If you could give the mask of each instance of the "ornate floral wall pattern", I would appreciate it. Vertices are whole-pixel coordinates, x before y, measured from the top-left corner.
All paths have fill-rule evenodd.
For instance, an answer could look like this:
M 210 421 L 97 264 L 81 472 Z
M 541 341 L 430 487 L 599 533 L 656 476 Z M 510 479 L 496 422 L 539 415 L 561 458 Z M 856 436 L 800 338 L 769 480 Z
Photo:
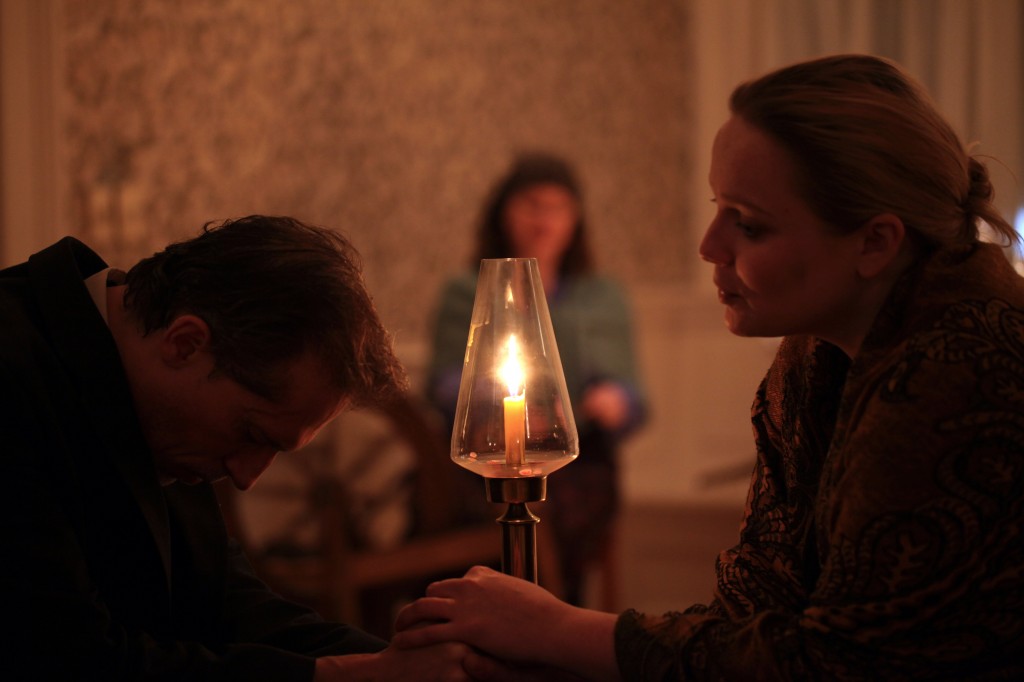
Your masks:
M 688 278 L 695 238 L 682 189 L 690 179 L 691 122 L 686 0 L 534 0 L 530 2 L 301 0 L 72 0 L 64 4 L 66 78 L 65 121 L 71 197 L 68 224 L 112 261 L 125 266 L 174 238 L 193 235 L 204 222 L 258 212 L 286 214 L 339 229 L 350 236 L 364 255 L 367 277 L 383 315 L 401 343 L 422 341 L 442 278 L 467 264 L 477 209 L 487 189 L 518 149 L 547 148 L 576 160 L 585 183 L 599 264 L 628 283 L 670 283 Z

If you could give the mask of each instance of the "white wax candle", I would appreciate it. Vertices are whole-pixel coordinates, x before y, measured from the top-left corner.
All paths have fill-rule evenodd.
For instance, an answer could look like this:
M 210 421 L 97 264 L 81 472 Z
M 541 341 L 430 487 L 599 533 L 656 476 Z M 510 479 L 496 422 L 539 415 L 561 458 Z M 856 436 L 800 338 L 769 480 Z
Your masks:
M 520 362 L 518 345 L 515 335 L 510 335 L 507 345 L 507 358 L 498 371 L 508 388 L 509 396 L 504 398 L 505 455 L 507 466 L 521 466 L 525 464 L 525 398 L 524 373 Z
M 505 453 L 507 465 L 519 467 L 525 464 L 525 393 L 504 398 Z

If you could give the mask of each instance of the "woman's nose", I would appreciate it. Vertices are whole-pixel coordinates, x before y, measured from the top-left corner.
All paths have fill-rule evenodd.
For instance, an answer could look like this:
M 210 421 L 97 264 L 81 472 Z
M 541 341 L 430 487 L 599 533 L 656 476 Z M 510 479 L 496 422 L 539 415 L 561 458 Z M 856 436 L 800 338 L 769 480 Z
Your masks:
M 731 257 L 728 249 L 722 237 L 717 218 L 709 224 L 699 246 L 699 254 L 702 260 L 717 265 L 726 265 Z

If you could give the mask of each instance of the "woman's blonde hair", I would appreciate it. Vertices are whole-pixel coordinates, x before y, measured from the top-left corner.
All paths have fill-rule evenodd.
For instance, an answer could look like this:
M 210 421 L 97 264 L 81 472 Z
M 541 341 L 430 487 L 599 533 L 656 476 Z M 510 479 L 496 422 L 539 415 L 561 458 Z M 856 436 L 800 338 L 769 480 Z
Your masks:
M 1018 235 L 992 204 L 993 190 L 985 164 L 970 155 L 952 128 L 938 112 L 923 87 L 891 61 L 867 55 L 838 55 L 797 63 L 737 86 L 730 99 L 730 111 L 781 142 L 797 160 L 804 198 L 821 218 L 843 231 L 852 231 L 880 213 L 892 213 L 901 219 L 921 246 L 931 248 L 971 244 L 979 239 L 978 222 L 983 220 L 1009 243 L 1017 243 Z

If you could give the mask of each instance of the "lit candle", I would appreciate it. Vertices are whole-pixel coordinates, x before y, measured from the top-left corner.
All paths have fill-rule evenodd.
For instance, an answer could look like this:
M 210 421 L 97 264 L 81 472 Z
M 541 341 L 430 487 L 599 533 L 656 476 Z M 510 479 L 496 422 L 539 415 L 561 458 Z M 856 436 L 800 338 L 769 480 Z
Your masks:
M 508 387 L 509 396 L 504 398 L 505 456 L 507 465 L 517 467 L 525 464 L 525 391 L 523 371 L 519 358 L 519 352 L 516 337 L 511 335 L 507 347 L 507 357 L 499 372 L 502 379 Z

